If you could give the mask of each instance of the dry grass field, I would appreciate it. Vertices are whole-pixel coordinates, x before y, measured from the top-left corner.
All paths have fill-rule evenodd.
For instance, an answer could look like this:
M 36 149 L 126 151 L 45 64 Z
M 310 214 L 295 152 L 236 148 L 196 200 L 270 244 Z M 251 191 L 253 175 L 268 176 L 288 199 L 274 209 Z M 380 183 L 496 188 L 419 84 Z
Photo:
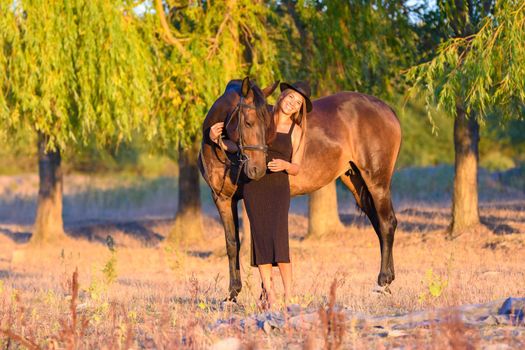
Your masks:
M 499 349 L 521 348 L 525 346 L 525 327 L 522 322 L 481 328 L 466 325 L 453 315 L 443 322 L 415 327 L 396 336 L 385 336 L 344 316 L 350 313 L 370 317 L 404 314 L 422 310 L 441 310 L 460 305 L 485 303 L 509 297 L 525 297 L 525 197 L 519 193 L 505 196 L 505 200 L 484 200 L 481 204 L 481 215 L 485 225 L 452 241 L 444 239 L 449 210 L 447 201 L 396 200 L 396 208 L 399 224 L 394 247 L 396 278 L 391 287 L 392 295 L 372 293 L 379 268 L 379 249 L 376 237 L 366 220 L 348 201 L 341 215 L 347 229 L 323 241 L 306 239 L 305 199 L 294 200 L 290 220 L 291 248 L 297 309 L 319 316 L 319 322 L 303 326 L 286 324 L 279 328 L 240 327 L 238 323 L 226 321 L 247 319 L 261 313 L 256 304 L 260 289 L 257 271 L 249 266 L 249 255 L 244 253 L 242 271 L 243 287 L 238 306 L 220 305 L 227 293 L 228 277 L 227 264 L 222 227 L 210 202 L 205 200 L 205 240 L 200 244 L 183 247 L 167 247 L 163 242 L 171 227 L 176 200 L 173 181 L 155 180 L 140 195 L 131 190 L 111 190 L 117 185 L 103 181 L 94 184 L 80 177 L 66 183 L 65 224 L 71 239 L 53 247 L 37 248 L 26 245 L 31 227 L 34 190 L 30 188 L 34 178 L 1 178 L 0 228 L 0 349 L 31 348 L 116 348 L 237 348 L 258 349 L 273 348 L 316 349 L 354 348 L 457 349 L 476 348 Z M 109 234 L 116 243 L 112 252 L 104 242 Z M 78 271 L 78 284 L 73 279 L 74 271 Z

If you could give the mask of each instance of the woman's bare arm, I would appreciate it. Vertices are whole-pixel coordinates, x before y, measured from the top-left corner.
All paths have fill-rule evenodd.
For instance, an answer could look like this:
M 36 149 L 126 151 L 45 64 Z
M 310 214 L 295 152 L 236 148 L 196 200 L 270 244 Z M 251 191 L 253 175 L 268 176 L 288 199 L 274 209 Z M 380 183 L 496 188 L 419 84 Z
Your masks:
M 296 125 L 292 133 L 292 158 L 289 166 L 287 170 L 286 170 L 289 175 L 296 175 L 299 173 L 304 153 L 304 149 L 305 139 L 300 140 L 303 133 L 302 128 L 298 125 Z
M 299 173 L 304 152 L 305 139 L 301 140 L 302 130 L 297 124 L 292 133 L 292 156 L 291 163 L 281 159 L 273 159 L 268 163 L 268 167 L 272 172 L 285 171 L 290 175 L 296 175 Z
M 224 122 L 220 122 L 211 126 L 209 136 L 211 140 L 222 148 L 226 151 L 231 153 L 235 153 L 238 152 L 238 146 L 232 141 L 227 139 L 223 139 L 221 136 L 223 131 L 224 126 Z

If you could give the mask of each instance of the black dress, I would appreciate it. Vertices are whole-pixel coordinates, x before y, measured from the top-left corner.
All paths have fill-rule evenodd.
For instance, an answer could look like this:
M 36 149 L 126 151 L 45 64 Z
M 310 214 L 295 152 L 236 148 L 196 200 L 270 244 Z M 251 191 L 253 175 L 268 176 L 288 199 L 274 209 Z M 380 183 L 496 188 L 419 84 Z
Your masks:
M 265 176 L 257 181 L 251 181 L 244 184 L 243 196 L 248 217 L 250 222 L 252 241 L 252 254 L 251 265 L 256 266 L 264 264 L 271 264 L 275 266 L 279 263 L 290 263 L 288 232 L 288 215 L 290 204 L 289 176 L 285 171 L 277 172 L 272 172 L 268 169 Z M 277 133 L 275 140 L 268 146 L 267 163 L 273 159 L 281 159 L 291 162 L 292 148 L 291 136 L 295 124 L 292 124 L 288 133 Z

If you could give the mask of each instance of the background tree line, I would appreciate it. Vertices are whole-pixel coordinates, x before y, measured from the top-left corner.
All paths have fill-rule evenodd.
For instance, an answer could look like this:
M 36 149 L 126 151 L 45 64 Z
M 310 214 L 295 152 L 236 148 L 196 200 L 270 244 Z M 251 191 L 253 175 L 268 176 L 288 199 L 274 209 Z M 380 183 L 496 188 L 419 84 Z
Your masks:
M 170 239 L 200 239 L 202 232 L 199 196 L 199 176 L 195 164 L 202 119 L 229 80 L 250 75 L 262 86 L 276 80 L 310 80 L 315 98 L 342 90 L 354 90 L 375 95 L 386 100 L 397 110 L 403 124 L 404 140 L 398 166 L 423 166 L 455 161 L 456 171 L 452 209 L 451 232 L 456 234 L 479 224 L 476 181 L 481 137 L 481 151 L 496 153 L 491 164 L 495 168 L 515 165 L 522 161 L 525 84 L 524 4 L 517 0 L 438 0 L 436 6 L 405 1 L 381 0 L 304 0 L 126 1 L 76 0 L 62 2 L 0 0 L 0 130 L 4 139 L 6 158 L 37 159 L 40 178 L 39 200 L 33 241 L 57 240 L 63 235 L 62 212 L 62 158 L 73 168 L 90 168 L 120 157 L 119 163 L 136 164 L 121 155 L 142 153 L 163 154 L 179 164 L 179 204 L 176 223 Z M 310 196 L 310 234 L 320 236 L 340 228 L 334 184 Z M 508 162 L 497 161 L 503 155 Z

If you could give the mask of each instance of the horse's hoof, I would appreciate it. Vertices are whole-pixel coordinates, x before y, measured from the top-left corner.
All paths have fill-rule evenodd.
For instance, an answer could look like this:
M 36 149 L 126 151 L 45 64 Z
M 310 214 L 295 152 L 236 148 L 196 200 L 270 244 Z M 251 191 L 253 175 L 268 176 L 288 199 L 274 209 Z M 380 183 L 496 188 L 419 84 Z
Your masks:
M 382 295 L 392 295 L 392 293 L 390 289 L 388 284 L 384 286 L 381 286 L 377 285 L 373 288 L 372 292 L 375 293 Z
M 377 281 L 378 285 L 382 286 L 386 285 L 390 285 L 393 281 L 395 277 L 393 271 L 389 270 L 386 272 L 380 272 L 379 276 L 378 274 L 378 279 Z
M 222 301 L 224 302 L 228 302 L 237 303 L 237 298 L 233 296 L 231 296 L 226 298 Z
M 228 297 L 223 300 L 222 299 L 221 306 L 224 307 L 232 306 L 236 306 L 238 305 L 236 297 Z

